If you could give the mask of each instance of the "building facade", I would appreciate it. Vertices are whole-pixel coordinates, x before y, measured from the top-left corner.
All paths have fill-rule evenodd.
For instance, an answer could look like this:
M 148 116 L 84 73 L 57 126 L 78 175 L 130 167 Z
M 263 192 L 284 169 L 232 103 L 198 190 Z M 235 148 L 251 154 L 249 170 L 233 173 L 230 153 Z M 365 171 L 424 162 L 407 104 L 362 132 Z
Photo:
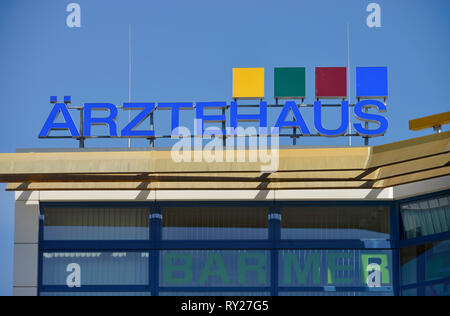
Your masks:
M 15 191 L 15 215 L 14 295 L 183 295 L 295 296 L 300 295 L 387 296 L 450 295 L 450 132 L 375 147 L 333 148 L 293 148 L 280 150 L 280 166 L 278 172 L 262 173 L 257 163 L 230 164 L 222 163 L 174 163 L 168 151 L 115 151 L 31 152 L 0 155 L 0 179 L 8 184 L 7 190 Z

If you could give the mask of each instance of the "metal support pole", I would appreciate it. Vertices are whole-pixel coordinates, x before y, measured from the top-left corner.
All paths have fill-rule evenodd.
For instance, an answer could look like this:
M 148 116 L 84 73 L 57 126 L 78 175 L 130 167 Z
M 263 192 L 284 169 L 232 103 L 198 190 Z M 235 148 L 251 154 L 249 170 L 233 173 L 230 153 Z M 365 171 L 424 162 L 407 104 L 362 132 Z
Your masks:
M 152 111 L 150 115 L 150 130 L 154 131 L 154 112 Z M 155 147 L 155 138 L 151 138 L 150 141 L 150 147 L 153 148 Z
M 293 145 L 296 146 L 297 144 L 297 129 L 295 126 L 293 129 Z M 295 118 L 294 119 L 295 121 Z
M 433 129 L 437 134 L 438 132 L 438 134 L 442 132 L 442 126 L 440 125 L 436 126 L 434 126 Z
M 79 148 L 85 148 L 84 128 L 84 107 L 82 107 L 78 110 L 80 110 L 80 135 L 79 144 Z
M 369 137 L 364 137 L 364 140 L 365 146 L 369 146 Z M 369 126 L 369 124 L 366 120 L 365 125 L 365 129 L 368 130 Z M 369 111 L 367 107 L 365 109 L 365 113 L 369 113 L 367 112 Z
M 297 127 L 294 127 L 293 130 L 293 145 L 296 146 L 297 144 Z M 293 117 L 294 121 L 296 121 L 295 114 Z
M 369 137 L 363 137 L 364 139 L 364 144 L 365 146 L 369 146 Z M 366 120 L 365 125 L 365 129 L 368 130 L 369 126 L 369 124 Z M 369 109 L 366 107 L 364 110 L 365 113 L 368 113 Z M 361 102 L 360 101 L 360 98 L 357 98 L 357 103 Z
M 226 122 L 224 121 L 222 121 L 222 130 L 223 136 L 222 134 L 223 144 L 224 149 L 226 146 L 226 133 L 224 132 L 226 128 Z M 222 114 L 225 118 L 226 112 L 226 108 L 222 108 Z

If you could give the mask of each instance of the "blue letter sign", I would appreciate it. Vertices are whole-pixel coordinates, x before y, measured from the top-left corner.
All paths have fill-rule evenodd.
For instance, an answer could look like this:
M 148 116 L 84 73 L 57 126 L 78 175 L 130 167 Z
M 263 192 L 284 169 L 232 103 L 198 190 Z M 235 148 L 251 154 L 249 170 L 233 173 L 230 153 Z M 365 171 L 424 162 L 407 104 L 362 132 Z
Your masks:
M 51 130 L 69 130 L 72 137 L 76 137 L 80 136 L 80 135 L 65 104 L 61 103 L 57 103 L 53 108 L 42 129 L 38 137 L 48 137 Z M 61 112 L 62 113 L 66 123 L 56 123 L 55 121 Z
M 374 137 L 384 135 L 388 127 L 388 122 L 386 118 L 380 115 L 365 113 L 363 112 L 364 108 L 375 108 L 382 112 L 386 112 L 387 110 L 385 104 L 379 101 L 375 100 L 365 100 L 356 104 L 354 110 L 356 118 L 364 122 L 369 122 L 378 123 L 379 127 L 374 130 L 370 130 L 363 128 L 360 123 L 354 124 L 354 128 L 359 135 L 366 137 Z

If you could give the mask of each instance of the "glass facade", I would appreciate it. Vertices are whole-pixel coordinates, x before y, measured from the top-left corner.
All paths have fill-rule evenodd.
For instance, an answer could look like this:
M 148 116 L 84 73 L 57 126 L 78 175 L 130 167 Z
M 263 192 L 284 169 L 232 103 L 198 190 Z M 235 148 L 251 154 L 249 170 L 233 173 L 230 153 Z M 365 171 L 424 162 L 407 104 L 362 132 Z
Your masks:
M 450 233 L 446 225 L 449 194 L 442 193 L 425 199 L 392 203 L 388 202 L 304 202 L 266 203 L 262 202 L 110 203 L 50 203 L 41 205 L 39 268 L 39 294 L 43 296 L 66 295 L 108 295 L 201 296 L 205 295 L 252 296 L 280 295 L 331 296 L 449 295 L 450 273 Z M 423 227 L 431 222 L 434 230 Z
M 450 198 L 448 195 L 429 199 L 416 201 L 404 204 L 401 207 L 403 226 L 406 239 L 421 237 L 450 231 Z
M 367 280 L 371 271 L 371 264 L 377 264 L 380 268 L 380 285 L 376 290 L 382 290 L 391 291 L 393 283 L 392 280 L 392 252 L 389 250 L 283 250 L 279 252 L 279 285 L 285 287 L 326 287 L 324 289 L 338 287 L 351 287 L 358 288 L 362 291 L 369 290 Z
M 290 206 L 281 208 L 282 220 L 281 238 L 285 239 L 385 239 L 389 239 L 389 207 L 383 206 L 374 206 L 364 205 L 360 206 L 345 205 L 341 206 Z
M 44 240 L 144 240 L 149 238 L 149 208 L 141 207 L 128 207 L 124 208 L 112 207 L 55 207 L 49 206 L 44 209 Z
M 220 251 L 210 250 L 178 251 L 162 251 L 160 258 L 160 274 L 159 278 L 160 286 L 189 287 L 265 287 L 270 286 L 270 263 L 270 252 L 261 250 L 228 250 Z
M 71 274 L 73 279 L 77 268 L 80 272 L 80 284 L 87 286 L 118 285 L 148 285 L 149 276 L 149 252 L 51 252 L 44 252 L 42 255 L 42 285 L 47 286 L 66 286 L 71 283 Z
M 218 206 L 214 207 L 200 206 L 194 207 L 164 207 L 162 210 L 162 240 L 221 240 L 264 239 L 268 239 L 268 208 L 251 206 L 249 207 L 231 207 Z
M 400 206 L 402 225 L 403 246 L 400 250 L 400 263 L 401 267 L 400 282 L 402 289 L 401 294 L 405 296 L 450 296 L 450 195 L 448 193 L 424 199 L 420 199 L 401 204 Z
M 428 281 L 443 279 L 450 277 L 450 240 L 436 242 L 423 244 L 407 247 L 401 249 L 402 285 L 408 285 Z

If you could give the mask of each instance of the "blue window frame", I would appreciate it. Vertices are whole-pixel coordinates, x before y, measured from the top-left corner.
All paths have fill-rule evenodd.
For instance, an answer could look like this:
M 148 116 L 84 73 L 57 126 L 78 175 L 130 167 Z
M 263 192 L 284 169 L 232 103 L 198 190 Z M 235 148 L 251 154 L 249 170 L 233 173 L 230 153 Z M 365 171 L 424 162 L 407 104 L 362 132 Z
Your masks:
M 413 200 L 391 202 L 380 201 L 364 202 L 309 201 L 305 202 L 161 202 L 109 203 L 41 203 L 39 258 L 39 295 L 82 295 L 87 294 L 122 295 L 126 294 L 147 295 L 232 295 L 237 292 L 241 295 L 348 295 L 352 296 L 375 295 L 399 295 L 401 291 L 412 290 L 411 285 L 400 285 L 400 273 L 401 269 L 400 254 L 402 248 L 436 240 L 450 239 L 449 232 L 405 240 L 400 206 Z M 133 209 L 145 209 L 148 220 L 138 219 L 130 227 L 138 227 L 140 231 L 135 239 L 123 238 L 127 233 L 110 234 L 109 232 L 97 239 L 77 238 L 44 238 L 47 209 L 84 209 L 88 208 Z M 314 207 L 343 208 L 347 206 L 375 209 L 390 209 L 381 212 L 382 226 L 362 226 L 361 233 L 346 235 L 334 234 L 318 239 L 306 238 L 300 234 L 288 239 L 282 239 L 283 208 Z M 49 282 L 45 271 L 51 270 L 45 260 L 45 255 L 59 253 L 104 253 L 106 263 L 113 254 L 127 253 L 133 260 L 123 264 L 135 267 L 137 259 L 139 270 L 134 278 L 143 282 L 121 282 L 117 279 L 105 277 L 109 283 L 83 281 L 81 288 L 69 288 L 63 283 L 69 272 L 62 269 L 67 262 L 55 265 L 63 276 L 54 277 L 59 281 L 55 283 Z M 214 224 L 205 238 L 194 238 L 182 240 L 164 235 L 164 227 L 180 227 L 169 218 L 165 223 L 164 209 L 196 208 L 215 209 L 264 210 L 256 215 L 258 223 L 256 227 L 249 227 L 247 220 L 243 219 L 242 224 L 234 228 L 226 218 Z M 368 287 L 365 280 L 373 270 L 366 270 L 369 264 L 376 264 L 385 270 L 381 274 L 381 287 Z M 241 238 L 225 238 L 222 229 L 229 229 L 228 234 L 234 229 L 243 228 Z M 310 268 L 311 261 L 318 260 L 322 268 L 319 282 L 315 270 Z M 445 280 L 439 279 L 440 292 L 445 293 Z M 429 198 L 450 193 L 444 192 L 418 198 Z M 149 254 L 143 263 L 140 257 L 143 253 Z M 91 226 L 90 236 L 98 234 Z M 433 284 L 414 285 L 430 288 Z M 82 271 L 91 267 L 81 264 Z M 148 225 L 143 234 L 142 223 Z M 197 229 L 192 223 L 185 227 Z M 254 228 L 264 231 L 255 234 Z M 309 255 L 319 253 L 317 258 Z M 197 234 L 192 230 L 187 234 Z M 171 236 L 179 236 L 179 231 Z

